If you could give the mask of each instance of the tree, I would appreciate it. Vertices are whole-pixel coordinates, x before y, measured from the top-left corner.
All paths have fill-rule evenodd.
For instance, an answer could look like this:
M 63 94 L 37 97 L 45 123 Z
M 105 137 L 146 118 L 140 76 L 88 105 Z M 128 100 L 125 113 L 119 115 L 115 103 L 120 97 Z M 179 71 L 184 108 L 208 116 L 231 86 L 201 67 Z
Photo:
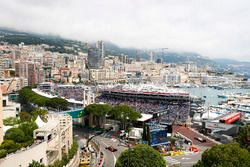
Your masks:
M 39 96 L 35 96 L 32 100 L 32 102 L 36 104 L 40 107 L 44 107 L 45 106 L 48 99 L 48 98 L 43 97 Z
M 114 106 L 111 110 L 110 113 L 114 118 L 115 119 L 120 120 L 123 124 L 123 128 L 125 128 L 126 124 L 129 123 L 136 121 L 137 119 L 141 117 L 141 114 L 138 112 L 137 112 L 132 108 L 127 105 L 118 105 Z
M 101 127 L 104 122 L 104 119 L 107 114 L 108 114 L 111 109 L 111 107 L 109 105 L 105 104 L 91 104 L 89 105 L 85 108 L 85 109 L 88 114 L 89 114 L 89 118 L 91 118 L 88 120 L 92 121 L 92 119 L 95 120 L 97 121 L 95 121 L 98 127 Z
M 37 161 L 32 160 L 32 162 L 31 164 L 30 162 L 28 167 L 44 167 L 46 166 L 42 164 Z
M 147 145 L 141 144 L 143 145 L 138 145 L 129 151 L 130 150 L 125 150 L 119 157 L 116 163 L 115 167 L 129 167 L 127 166 L 134 167 L 141 167 L 139 166 L 146 167 L 166 167 L 166 162 L 161 154 L 155 150 L 151 147 Z
M 0 147 L 0 149 L 2 149 L 6 150 L 7 153 L 11 153 L 16 151 L 21 148 L 21 145 L 16 143 L 12 140 L 4 140 Z
M 20 90 L 19 91 L 19 99 L 20 103 L 25 104 L 27 104 L 28 103 L 30 98 L 32 94 L 31 89 L 30 87 L 25 87 Z
M 4 137 L 5 139 L 12 140 L 19 143 L 24 142 L 26 138 L 24 133 L 21 129 L 17 128 L 12 128 L 8 130 L 7 130 Z
M 150 132 L 150 128 L 147 124 L 146 128 L 147 130 L 147 137 L 148 145 L 151 145 L 151 139 Z
M 55 97 L 56 98 L 52 98 L 46 101 L 46 106 L 49 107 L 53 108 L 59 110 L 57 111 L 66 110 L 68 108 L 69 104 L 67 100 L 61 98 Z
M 20 123 L 20 120 L 18 118 L 12 117 L 8 117 L 10 118 L 7 118 L 3 120 L 3 124 L 6 126 L 12 126 Z
M 90 114 L 91 113 L 95 116 L 99 117 L 101 116 L 105 116 L 111 109 L 111 107 L 107 104 L 91 104 L 86 107 L 85 108 L 86 112 Z
M 33 119 L 36 119 L 38 115 L 39 116 L 40 116 L 43 121 L 46 121 L 46 115 L 48 114 L 48 110 L 40 109 L 41 108 L 36 108 L 32 111 L 32 115 Z
M 37 123 L 32 122 L 28 122 L 26 123 L 22 123 L 18 128 L 22 130 L 27 138 L 27 140 L 31 140 L 33 137 L 33 131 L 39 127 L 35 124 Z
M 193 166 L 195 167 L 210 167 L 214 166 L 233 167 L 249 167 L 250 161 L 250 154 L 247 149 L 245 149 L 241 148 L 238 144 L 220 144 L 222 145 L 217 145 L 208 150 L 205 151 L 202 155 L 202 157 L 200 161 L 197 161 L 199 162 Z
M 6 156 L 7 155 L 7 151 L 4 149 L 0 149 L 0 158 L 2 158 Z
M 236 138 L 235 138 L 238 143 L 239 143 L 242 148 L 244 148 L 248 149 L 249 153 L 250 151 L 250 125 L 246 125 L 242 127 L 240 127 L 239 132 Z
M 142 141 L 147 141 L 147 135 L 146 126 L 147 125 L 143 124 L 143 130 L 142 137 Z
M 27 122 L 31 120 L 31 114 L 27 112 L 23 111 L 19 113 L 19 116 L 22 122 Z

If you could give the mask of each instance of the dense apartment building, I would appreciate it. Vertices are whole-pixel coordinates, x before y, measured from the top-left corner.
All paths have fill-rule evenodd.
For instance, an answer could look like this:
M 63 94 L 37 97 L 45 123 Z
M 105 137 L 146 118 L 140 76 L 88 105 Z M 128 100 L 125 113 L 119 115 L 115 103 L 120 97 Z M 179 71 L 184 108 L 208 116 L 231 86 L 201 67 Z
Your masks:
M 2 91 L 0 88 L 0 145 L 3 141 L 3 114 L 2 99 Z
M 41 70 L 38 63 L 36 63 L 29 61 L 17 61 L 19 62 L 15 62 L 15 73 L 17 77 L 21 77 L 29 79 L 28 80 L 28 86 L 32 86 L 36 84 L 40 81 L 42 80 L 43 72 L 42 68 Z

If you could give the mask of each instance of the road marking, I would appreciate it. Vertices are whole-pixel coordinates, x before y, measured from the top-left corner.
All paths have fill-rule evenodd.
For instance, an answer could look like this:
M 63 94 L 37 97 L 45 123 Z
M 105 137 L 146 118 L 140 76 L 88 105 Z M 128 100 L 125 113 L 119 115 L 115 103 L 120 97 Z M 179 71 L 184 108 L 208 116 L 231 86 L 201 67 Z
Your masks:
M 111 152 L 113 156 L 114 160 L 114 166 L 115 166 L 117 158 L 116 160 L 116 158 L 113 152 Z M 101 141 L 107 148 L 108 146 L 105 142 Z
M 180 161 L 177 160 L 169 156 L 165 156 L 167 157 L 164 157 L 166 161 L 167 164 L 169 165 L 180 164 Z
M 182 159 L 185 160 L 186 159 L 187 160 L 192 158 L 183 157 Z

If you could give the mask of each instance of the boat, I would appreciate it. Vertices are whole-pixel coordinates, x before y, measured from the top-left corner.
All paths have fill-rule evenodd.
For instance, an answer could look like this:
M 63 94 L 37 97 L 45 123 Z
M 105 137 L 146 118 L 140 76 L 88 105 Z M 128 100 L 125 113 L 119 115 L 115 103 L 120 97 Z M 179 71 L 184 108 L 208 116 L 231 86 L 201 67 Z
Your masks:
M 227 95 L 221 94 L 220 94 L 216 96 L 218 96 L 218 98 L 227 98 Z

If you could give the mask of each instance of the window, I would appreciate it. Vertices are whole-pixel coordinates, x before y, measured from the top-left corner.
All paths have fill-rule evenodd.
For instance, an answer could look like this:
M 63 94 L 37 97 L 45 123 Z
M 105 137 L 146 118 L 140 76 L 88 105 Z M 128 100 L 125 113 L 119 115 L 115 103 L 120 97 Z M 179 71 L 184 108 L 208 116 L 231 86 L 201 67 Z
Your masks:
M 6 107 L 7 104 L 5 103 L 7 103 L 6 100 L 3 100 L 3 105 L 2 103 L 3 107 Z
M 43 158 L 41 158 L 40 161 L 41 164 L 43 162 Z

